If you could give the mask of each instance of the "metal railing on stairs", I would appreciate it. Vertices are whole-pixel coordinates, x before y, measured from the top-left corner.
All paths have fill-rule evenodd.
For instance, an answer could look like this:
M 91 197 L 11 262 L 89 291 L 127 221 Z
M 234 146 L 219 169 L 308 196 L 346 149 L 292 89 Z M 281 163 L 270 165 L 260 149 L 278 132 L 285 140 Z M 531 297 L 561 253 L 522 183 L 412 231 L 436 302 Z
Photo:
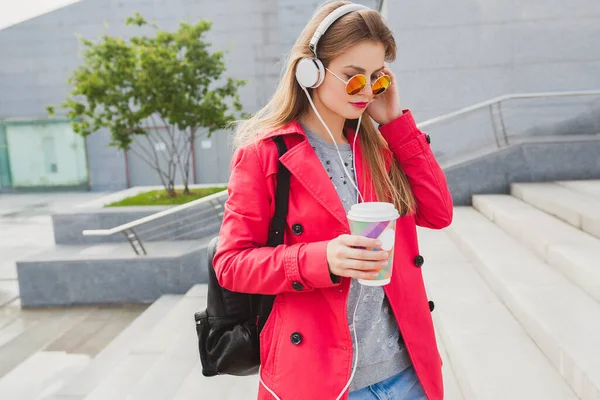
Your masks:
M 437 157 L 447 165 L 454 160 L 460 160 L 468 153 L 494 151 L 514 144 L 542 138 L 546 139 L 551 138 L 556 139 L 560 136 L 593 135 L 600 133 L 600 90 L 586 90 L 584 91 L 566 91 L 510 94 L 497 97 L 418 123 L 419 128 L 428 132 L 432 138 L 432 147 Z M 442 140 L 436 140 L 437 135 Z
M 85 230 L 81 233 L 85 236 L 110 236 L 118 234 L 122 234 L 126 237 L 132 248 L 137 255 L 148 255 L 144 242 L 160 240 L 180 240 L 188 238 L 192 239 L 201 237 L 203 233 L 212 233 L 219 227 L 223 214 L 224 203 L 227 197 L 227 190 L 219 192 L 188 203 L 170 208 L 119 226 L 109 229 Z

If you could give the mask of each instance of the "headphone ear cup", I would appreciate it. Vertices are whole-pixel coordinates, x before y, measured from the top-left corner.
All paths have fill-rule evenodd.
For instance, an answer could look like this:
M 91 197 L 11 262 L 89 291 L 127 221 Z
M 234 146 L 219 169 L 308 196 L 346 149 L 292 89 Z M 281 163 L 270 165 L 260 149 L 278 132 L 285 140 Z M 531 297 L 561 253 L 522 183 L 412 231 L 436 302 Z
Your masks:
M 319 78 L 318 83 L 313 87 L 317 87 L 320 86 L 323 82 L 325 78 L 325 68 L 321 60 L 319 59 L 314 59 L 315 63 L 316 64 L 319 71 Z
M 319 59 L 313 58 L 302 58 L 298 63 L 296 67 L 296 71 L 295 75 L 297 80 L 300 85 L 306 88 L 315 88 L 319 86 L 323 81 L 325 76 L 325 69 L 322 63 Z

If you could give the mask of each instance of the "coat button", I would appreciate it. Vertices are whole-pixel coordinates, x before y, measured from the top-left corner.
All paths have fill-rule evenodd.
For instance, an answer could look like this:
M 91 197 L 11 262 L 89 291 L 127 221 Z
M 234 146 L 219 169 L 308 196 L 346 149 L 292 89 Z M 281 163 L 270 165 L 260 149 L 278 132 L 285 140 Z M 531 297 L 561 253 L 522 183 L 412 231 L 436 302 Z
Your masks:
M 417 255 L 419 256 L 416 256 L 414 262 L 416 266 L 421 267 L 424 263 L 424 259 L 421 255 Z
M 426 140 L 429 145 L 431 143 L 431 139 L 429 134 L 426 134 Z
M 297 291 L 299 291 L 303 290 L 304 286 L 299 282 L 298 283 L 297 281 L 292 283 L 292 288 Z
M 296 235 L 298 236 L 302 234 L 303 232 L 303 226 L 300 224 L 294 224 L 292 227 L 292 232 Z
M 433 311 L 435 308 L 435 303 L 432 301 L 430 301 L 428 302 L 429 306 L 430 312 L 434 312 Z
M 300 333 L 296 332 L 295 332 L 291 335 L 290 339 L 292 344 L 297 346 L 298 345 L 302 342 L 302 336 Z

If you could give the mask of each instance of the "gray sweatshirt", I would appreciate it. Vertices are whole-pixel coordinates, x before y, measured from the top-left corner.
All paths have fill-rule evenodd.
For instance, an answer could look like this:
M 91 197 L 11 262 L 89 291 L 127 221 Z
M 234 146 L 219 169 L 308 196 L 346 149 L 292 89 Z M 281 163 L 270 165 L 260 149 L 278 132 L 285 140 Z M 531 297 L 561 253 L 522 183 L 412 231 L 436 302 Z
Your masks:
M 362 293 L 359 300 L 360 286 L 357 280 L 353 279 L 350 287 L 347 312 L 349 326 L 353 340 L 353 348 L 356 353 L 356 347 L 352 323 L 355 306 L 359 303 L 354 322 L 358 339 L 358 364 L 356 373 L 350 387 L 350 391 L 357 390 L 384 380 L 401 372 L 412 364 L 400 333 L 399 328 L 387 298 L 382 287 L 375 287 L 363 286 Z M 315 133 L 303 126 L 304 130 L 311 145 L 319 158 L 338 194 L 346 211 L 357 201 L 357 191 L 349 180 L 354 178 L 353 157 L 351 144 L 337 144 L 347 169 L 353 175 L 349 178 L 342 167 L 335 145 L 327 142 L 322 139 Z

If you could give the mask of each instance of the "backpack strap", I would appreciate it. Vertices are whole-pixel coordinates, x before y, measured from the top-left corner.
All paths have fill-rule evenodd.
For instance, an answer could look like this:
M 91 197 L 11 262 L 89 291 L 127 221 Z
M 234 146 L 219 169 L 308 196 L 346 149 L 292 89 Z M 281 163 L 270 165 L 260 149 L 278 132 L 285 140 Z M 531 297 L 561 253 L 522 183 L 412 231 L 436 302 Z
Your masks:
M 275 193 L 275 209 L 274 216 L 271 222 L 267 246 L 274 247 L 284 243 L 284 235 L 288 210 L 290 183 L 290 171 L 279 160 L 277 175 L 277 185 Z M 265 324 L 272 309 L 275 297 L 271 295 L 261 295 L 256 298 L 258 301 L 257 308 L 258 306 L 257 324 L 259 334 Z M 272 139 L 277 145 L 279 157 L 283 156 L 287 151 L 287 147 L 282 136 L 276 136 Z
M 271 247 L 275 247 L 280 244 L 284 244 L 284 234 L 288 209 L 290 185 L 290 172 L 279 160 L 277 176 L 277 185 L 275 195 L 275 209 L 274 216 L 271 223 L 267 245 Z M 277 145 L 279 157 L 282 157 L 287 151 L 287 146 L 282 136 L 276 136 L 272 139 Z

